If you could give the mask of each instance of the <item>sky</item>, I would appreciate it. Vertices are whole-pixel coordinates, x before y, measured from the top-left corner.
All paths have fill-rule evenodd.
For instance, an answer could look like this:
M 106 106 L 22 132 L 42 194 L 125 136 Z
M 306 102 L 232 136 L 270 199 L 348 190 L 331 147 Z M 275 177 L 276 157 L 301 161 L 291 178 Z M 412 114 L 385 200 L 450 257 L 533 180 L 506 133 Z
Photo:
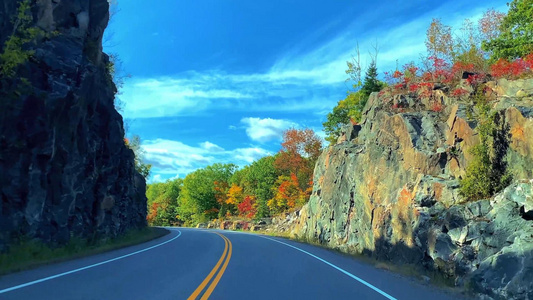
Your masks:
M 425 34 L 432 18 L 441 18 L 443 23 L 458 29 L 465 18 L 476 20 L 489 8 L 507 12 L 506 1 L 442 0 L 437 1 L 419 0 L 402 1 L 394 0 L 356 1 L 278 0 L 118 0 L 118 13 L 113 15 L 104 38 L 104 51 L 120 56 L 120 72 L 132 76 L 125 80 L 119 95 L 128 136 L 140 135 L 145 153 L 145 162 L 153 165 L 149 183 L 180 177 L 214 163 L 232 163 L 242 166 L 279 151 L 283 132 L 290 128 L 310 128 L 323 138 L 322 122 L 338 101 L 344 98 L 351 85 L 346 79 L 346 62 L 356 53 L 355 48 L 359 46 L 363 66 L 368 65 L 374 44 L 378 46 L 377 66 L 380 74 L 412 61 L 417 62 L 425 52 Z

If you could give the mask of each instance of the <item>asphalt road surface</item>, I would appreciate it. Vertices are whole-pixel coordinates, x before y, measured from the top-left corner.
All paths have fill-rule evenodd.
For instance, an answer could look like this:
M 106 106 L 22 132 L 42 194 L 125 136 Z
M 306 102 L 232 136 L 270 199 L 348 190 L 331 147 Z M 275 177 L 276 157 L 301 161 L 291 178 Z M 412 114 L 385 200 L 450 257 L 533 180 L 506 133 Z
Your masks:
M 448 299 L 458 299 L 457 295 L 448 294 L 435 288 L 358 261 L 354 258 L 321 248 L 278 238 L 235 232 L 182 228 L 172 228 L 170 234 L 150 242 L 110 252 L 0 277 L 0 299 L 65 299 L 126 300 L 145 299 L 429 299 L 433 300 Z

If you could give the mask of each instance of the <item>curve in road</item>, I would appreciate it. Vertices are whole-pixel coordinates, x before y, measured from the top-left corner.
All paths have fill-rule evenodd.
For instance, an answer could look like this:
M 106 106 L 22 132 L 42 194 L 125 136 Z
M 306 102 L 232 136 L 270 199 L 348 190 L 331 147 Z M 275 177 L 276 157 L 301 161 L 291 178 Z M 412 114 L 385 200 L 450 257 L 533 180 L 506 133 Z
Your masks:
M 0 299 L 99 299 L 228 299 L 421 299 L 444 300 L 461 298 L 460 295 L 449 293 L 358 261 L 352 257 L 319 247 L 283 239 L 238 232 L 181 228 L 172 228 L 171 234 L 151 242 L 76 260 L 42 267 L 0 277 Z

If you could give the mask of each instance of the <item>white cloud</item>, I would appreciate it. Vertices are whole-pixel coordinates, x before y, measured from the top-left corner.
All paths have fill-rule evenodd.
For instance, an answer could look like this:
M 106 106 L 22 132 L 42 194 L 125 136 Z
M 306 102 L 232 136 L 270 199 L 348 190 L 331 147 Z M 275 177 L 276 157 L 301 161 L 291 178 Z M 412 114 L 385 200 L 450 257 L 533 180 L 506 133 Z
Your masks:
M 151 183 L 159 182 L 163 182 L 163 179 L 161 175 L 159 174 L 155 174 L 154 177 L 153 175 L 149 181 Z
M 162 78 L 140 78 L 126 81 L 120 98 L 126 103 L 124 114 L 126 118 L 141 118 L 186 115 L 196 115 L 206 110 L 219 110 L 230 109 L 244 111 L 261 111 L 322 112 L 330 110 L 345 94 L 347 87 L 344 83 L 347 77 L 345 73 L 346 63 L 354 53 L 357 42 L 360 47 L 363 67 L 369 62 L 368 51 L 372 49 L 372 44 L 377 42 L 379 47 L 378 68 L 380 72 L 396 69 L 397 59 L 400 65 L 413 61 L 417 61 L 421 53 L 425 52 L 424 42 L 426 30 L 432 18 L 441 16 L 445 24 L 457 26 L 466 18 L 476 19 L 487 8 L 494 6 L 501 10 L 505 10 L 505 6 L 500 2 L 490 0 L 474 4 L 460 1 L 439 4 L 403 24 L 391 24 L 398 18 L 394 15 L 420 4 L 413 3 L 402 8 L 392 8 L 383 3 L 376 10 L 357 17 L 355 21 L 321 44 L 314 45 L 308 41 L 317 41 L 316 37 L 336 26 L 337 20 L 320 28 L 284 53 L 280 53 L 279 57 L 266 72 L 255 72 L 244 74 L 234 74 L 216 69 L 201 72 L 189 71 Z
M 256 118 L 244 118 L 240 121 L 246 125 L 246 133 L 252 140 L 257 142 L 264 143 L 275 140 L 281 140 L 282 135 L 284 131 L 292 127 L 296 127 L 299 125 L 290 121 L 278 119 L 264 118 L 266 119 Z
M 167 178 L 174 176 L 174 178 L 183 177 L 189 173 L 217 162 L 224 163 L 234 163 L 240 166 L 246 165 L 262 157 L 274 154 L 265 149 L 259 147 L 239 148 L 231 150 L 225 150 L 221 147 L 213 143 L 207 141 L 202 143 L 197 147 L 190 146 L 178 141 L 162 139 L 144 141 L 142 147 L 145 152 L 145 159 L 146 163 L 152 164 L 154 176 L 151 181 L 162 180 L 163 176 Z
M 204 149 L 210 152 L 221 152 L 225 150 L 221 147 L 215 144 L 211 143 L 207 141 L 204 142 L 199 145 Z

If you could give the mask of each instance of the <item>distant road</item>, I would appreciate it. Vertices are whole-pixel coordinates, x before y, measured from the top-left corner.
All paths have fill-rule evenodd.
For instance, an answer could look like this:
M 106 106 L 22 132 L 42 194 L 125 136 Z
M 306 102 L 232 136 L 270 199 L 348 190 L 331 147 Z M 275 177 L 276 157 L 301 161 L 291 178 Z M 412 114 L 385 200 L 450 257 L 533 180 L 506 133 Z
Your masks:
M 154 241 L 102 254 L 0 277 L 0 299 L 63 299 L 126 300 L 143 299 L 315 299 L 457 299 L 457 295 L 450 295 L 434 288 L 360 262 L 351 257 L 322 248 L 272 237 L 235 232 L 180 228 L 172 228 L 172 233 Z

